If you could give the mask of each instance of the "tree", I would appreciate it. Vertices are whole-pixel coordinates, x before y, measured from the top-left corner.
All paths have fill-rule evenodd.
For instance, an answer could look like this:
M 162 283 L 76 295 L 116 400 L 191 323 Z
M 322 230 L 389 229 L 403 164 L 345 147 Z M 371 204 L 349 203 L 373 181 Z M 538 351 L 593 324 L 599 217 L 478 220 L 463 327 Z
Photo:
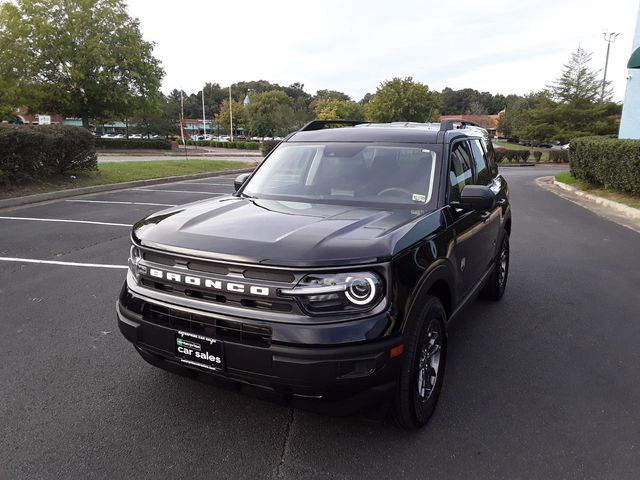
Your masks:
M 347 101 L 351 100 L 350 96 L 340 91 L 323 89 L 317 91 L 315 96 L 313 100 L 317 102 L 321 100 L 332 100 Z
M 554 102 L 549 95 L 541 96 L 538 106 L 526 112 L 526 124 L 514 132 L 521 138 L 538 141 L 558 141 L 562 143 L 567 143 L 573 138 L 592 135 L 604 135 L 615 134 L 618 130 L 621 107 L 614 103 L 593 103 L 589 105 L 577 106 L 565 103 Z
M 135 112 L 131 120 L 131 131 L 135 133 L 141 133 L 145 135 L 155 134 L 167 136 L 179 133 L 178 124 L 180 104 L 179 95 L 178 91 L 178 99 L 176 104 L 170 97 L 161 96 L 152 102 L 145 104 L 141 110 Z
M 234 100 L 232 100 L 231 112 L 233 116 L 233 122 L 234 130 L 237 128 L 246 128 L 247 113 L 242 102 Z M 229 99 L 225 98 L 221 103 L 217 117 L 217 123 L 228 131 L 230 131 L 231 122 L 229 104 Z
M 250 130 L 254 135 L 263 136 L 284 136 L 292 130 L 294 122 L 293 100 L 282 91 L 276 90 L 267 92 L 257 93 L 251 97 L 251 102 L 247 109 L 248 125 Z
M 564 66 L 560 77 L 553 82 L 549 87 L 553 99 L 559 102 L 577 106 L 583 106 L 595 103 L 599 98 L 602 86 L 602 82 L 599 78 L 599 71 L 593 70 L 588 66 L 593 54 L 579 47 L 571 55 L 570 59 Z M 605 91 L 605 101 L 610 101 L 612 96 L 612 91 L 609 89 Z
M 152 54 L 153 44 L 143 39 L 139 27 L 139 22 L 128 15 L 125 2 L 121 0 L 18 0 L 0 5 L 0 65 L 13 64 L 14 73 L 20 80 L 17 87 L 31 109 L 82 118 L 84 127 L 89 127 L 89 118 L 125 118 L 140 108 L 140 102 L 147 102 L 156 96 L 164 73 L 158 61 Z
M 523 129 L 529 120 L 528 112 L 539 104 L 542 96 L 548 96 L 548 92 L 543 91 L 528 94 L 522 97 L 517 95 L 510 95 L 506 97 L 504 103 L 505 113 L 501 118 L 499 124 L 499 130 L 503 132 L 508 137 L 514 135 L 515 131 Z
M 495 114 L 502 110 L 505 106 L 506 98 L 501 94 L 494 95 L 489 92 L 480 92 L 474 89 L 468 88 L 457 90 L 453 90 L 447 87 L 442 90 L 441 97 L 442 110 L 446 115 L 483 114 Z
M 411 121 L 422 122 L 429 121 L 437 115 L 438 105 L 438 97 L 436 93 L 429 90 L 428 86 L 414 81 L 411 76 L 403 79 L 397 77 L 391 80 L 383 82 L 367 105 L 366 111 L 369 120 L 381 122 L 404 121 Z
M 561 76 L 545 91 L 539 93 L 533 100 L 533 105 L 529 105 L 521 113 L 517 125 L 511 120 L 514 133 L 521 138 L 537 141 L 554 141 L 567 142 L 576 137 L 588 135 L 600 135 L 615 134 L 618 129 L 619 117 L 621 109 L 620 105 L 607 101 L 599 104 L 600 91 L 602 84 L 598 79 L 598 72 L 589 68 L 591 54 L 580 47 L 571 56 L 569 62 L 563 66 Z
M 324 99 L 314 102 L 314 110 L 315 118 L 326 120 L 338 119 L 357 120 L 364 120 L 364 107 L 357 102 L 349 100 L 335 100 Z

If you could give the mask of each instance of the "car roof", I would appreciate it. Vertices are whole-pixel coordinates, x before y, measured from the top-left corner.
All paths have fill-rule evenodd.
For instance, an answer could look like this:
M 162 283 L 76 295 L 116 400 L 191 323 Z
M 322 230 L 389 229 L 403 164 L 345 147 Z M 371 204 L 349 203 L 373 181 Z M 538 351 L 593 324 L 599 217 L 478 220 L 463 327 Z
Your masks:
M 385 123 L 365 123 L 336 121 L 338 125 L 350 125 L 337 128 L 324 128 L 324 125 L 331 125 L 331 121 L 315 121 L 308 124 L 300 130 L 293 133 L 284 140 L 288 142 L 370 142 L 409 143 L 424 144 L 447 143 L 457 137 L 464 136 L 482 137 L 487 135 L 486 130 L 474 125 L 462 124 L 458 127 L 452 127 L 444 131 L 442 124 L 438 123 L 399 122 Z

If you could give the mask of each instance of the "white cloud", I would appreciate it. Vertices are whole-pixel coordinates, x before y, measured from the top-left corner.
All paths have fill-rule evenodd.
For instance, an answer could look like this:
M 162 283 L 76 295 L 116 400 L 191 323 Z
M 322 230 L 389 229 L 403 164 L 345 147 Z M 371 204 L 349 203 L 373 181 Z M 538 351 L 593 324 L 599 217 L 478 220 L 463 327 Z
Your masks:
M 639 5 L 637 0 L 612 0 L 606 3 L 594 0 L 568 0 L 552 2 L 521 0 L 436 2 L 415 0 L 375 1 L 352 0 L 315 2 L 246 0 L 242 2 L 143 0 L 128 0 L 130 13 L 139 18 L 144 37 L 157 43 L 155 53 L 167 70 L 162 89 L 182 88 L 194 93 L 206 82 L 217 82 L 223 85 L 239 81 L 263 79 L 286 85 L 300 81 L 311 94 L 322 88 L 342 90 L 359 100 L 366 92 L 374 92 L 380 82 L 395 76 L 412 76 L 434 89 L 467 87 L 495 93 L 525 93 L 543 88 L 559 75 L 563 64 L 578 45 L 593 52 L 593 68 L 603 68 L 606 45 L 601 35 L 604 30 L 621 32 L 611 51 L 608 78 L 613 81 L 616 100 L 622 100 L 627 75 L 626 62 L 631 53 L 633 36 Z

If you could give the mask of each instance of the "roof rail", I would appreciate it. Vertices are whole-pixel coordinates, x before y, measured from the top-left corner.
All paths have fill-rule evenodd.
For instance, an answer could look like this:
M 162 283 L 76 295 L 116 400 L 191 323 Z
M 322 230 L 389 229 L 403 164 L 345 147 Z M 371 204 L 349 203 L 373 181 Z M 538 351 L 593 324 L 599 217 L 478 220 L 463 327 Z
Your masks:
M 359 124 L 368 123 L 363 121 L 347 120 L 313 120 L 308 123 L 302 127 L 299 131 L 309 131 L 320 130 L 325 128 L 329 125 L 333 125 L 354 126 Z
M 440 131 L 446 131 L 456 129 L 455 124 L 461 124 L 462 127 L 469 126 L 481 127 L 476 123 L 468 120 L 460 119 L 445 119 L 440 122 Z

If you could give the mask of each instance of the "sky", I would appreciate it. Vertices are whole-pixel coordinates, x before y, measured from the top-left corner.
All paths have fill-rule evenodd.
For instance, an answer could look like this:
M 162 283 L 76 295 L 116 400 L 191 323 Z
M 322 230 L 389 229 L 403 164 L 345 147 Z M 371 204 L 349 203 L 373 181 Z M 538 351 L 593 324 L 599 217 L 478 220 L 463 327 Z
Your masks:
M 603 32 L 620 32 L 611 49 L 607 78 L 612 81 L 615 101 L 622 101 L 627 77 L 626 63 L 631 53 L 640 0 L 512 0 L 508 1 L 476 0 L 438 1 L 430 0 L 326 0 L 318 2 L 279 0 L 207 1 L 127 0 L 130 15 L 139 18 L 144 39 L 156 43 L 154 54 L 161 61 L 166 73 L 162 89 L 167 93 L 176 87 L 191 93 L 199 91 L 206 82 L 216 82 L 223 86 L 236 82 L 262 79 L 285 86 L 299 81 L 311 95 L 319 89 L 340 90 L 359 101 L 366 93 L 374 93 L 381 83 L 394 77 L 410 76 L 436 90 L 469 88 L 503 94 L 523 94 L 540 90 L 557 78 L 572 52 L 579 46 L 593 53 L 592 68 L 604 69 L 606 49 Z

